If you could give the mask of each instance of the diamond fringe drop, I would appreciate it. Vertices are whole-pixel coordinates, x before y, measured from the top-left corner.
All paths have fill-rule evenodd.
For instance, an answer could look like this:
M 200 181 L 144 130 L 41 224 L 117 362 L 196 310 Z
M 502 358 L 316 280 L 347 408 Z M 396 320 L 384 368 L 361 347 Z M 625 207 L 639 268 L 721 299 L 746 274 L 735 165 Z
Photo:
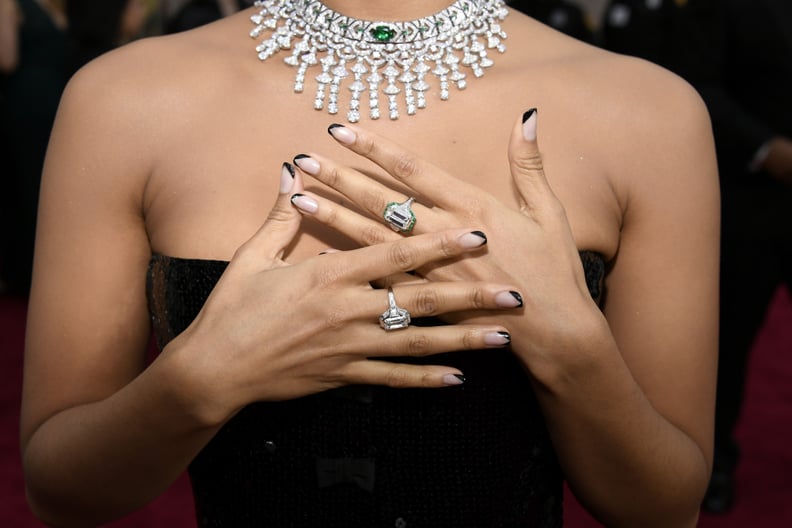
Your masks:
M 508 15 L 504 0 L 458 0 L 442 11 L 430 16 L 406 22 L 381 22 L 359 20 L 333 11 L 318 0 L 259 0 L 254 3 L 261 10 L 250 18 L 255 26 L 249 35 L 256 40 L 268 34 L 256 48 L 259 60 L 265 61 L 282 50 L 292 50 L 283 60 L 287 64 L 297 69 L 293 92 L 303 93 L 310 68 L 320 66 L 321 70 L 314 78 L 316 85 L 314 108 L 337 115 L 342 83 L 350 92 L 350 101 L 346 116 L 349 122 L 359 122 L 362 107 L 367 107 L 370 119 L 381 118 L 380 101 L 387 100 L 387 114 L 392 121 L 399 118 L 402 109 L 410 116 L 427 105 L 427 94 L 434 86 L 427 78 L 427 72 L 435 78 L 440 100 L 449 100 L 451 85 L 460 90 L 465 89 L 468 77 L 460 68 L 468 68 L 475 78 L 483 76 L 486 68 L 492 67 L 493 61 L 488 55 L 488 49 L 504 53 L 506 48 L 502 41 L 508 37 L 499 24 Z M 368 106 L 360 102 L 364 96 L 368 98 Z

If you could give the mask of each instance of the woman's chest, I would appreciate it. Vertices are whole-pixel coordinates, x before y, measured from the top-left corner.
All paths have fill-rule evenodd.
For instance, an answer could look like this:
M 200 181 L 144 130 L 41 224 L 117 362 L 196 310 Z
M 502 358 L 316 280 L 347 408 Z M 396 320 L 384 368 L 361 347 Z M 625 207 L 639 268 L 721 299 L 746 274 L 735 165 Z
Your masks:
M 228 259 L 241 244 L 254 234 L 265 220 L 277 197 L 283 162 L 289 162 L 298 154 L 319 154 L 378 178 L 388 178 L 383 170 L 339 145 L 326 132 L 327 126 L 341 118 L 315 112 L 302 119 L 290 119 L 287 113 L 274 110 L 265 117 L 256 118 L 240 113 L 233 117 L 221 112 L 196 119 L 168 148 L 155 166 L 144 196 L 146 224 L 153 251 L 176 256 Z M 448 120 L 361 124 L 388 138 L 460 181 L 458 186 L 439 185 L 432 193 L 447 200 L 468 183 L 494 196 L 502 207 L 518 208 L 518 198 L 510 171 L 507 148 L 513 121 L 503 118 L 481 120 L 480 126 L 458 125 L 465 120 L 464 113 L 451 115 Z M 621 212 L 610 184 L 597 161 L 599 155 L 585 141 L 554 126 L 552 121 L 543 127 L 546 138 L 540 136 L 540 145 L 548 181 L 565 208 L 578 247 L 612 256 L 618 245 Z M 302 260 L 330 247 L 345 249 L 354 247 L 354 243 L 307 217 L 302 223 L 301 231 L 290 250 L 291 260 Z M 306 188 L 341 203 L 346 199 L 306 176 Z

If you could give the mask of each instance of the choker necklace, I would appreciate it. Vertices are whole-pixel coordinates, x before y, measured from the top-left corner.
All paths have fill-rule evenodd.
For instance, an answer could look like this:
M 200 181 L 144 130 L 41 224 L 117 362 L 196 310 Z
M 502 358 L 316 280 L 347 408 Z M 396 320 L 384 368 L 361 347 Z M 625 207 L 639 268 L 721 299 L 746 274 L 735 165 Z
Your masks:
M 318 0 L 259 0 L 254 3 L 261 11 L 250 18 L 256 26 L 249 34 L 258 39 L 264 31 L 272 33 L 255 48 L 261 61 L 265 61 L 281 50 L 291 49 L 291 53 L 283 61 L 297 69 L 293 92 L 303 93 L 307 70 L 316 65 L 322 69 L 315 78 L 317 84 L 314 108 L 337 114 L 340 87 L 346 82 L 351 95 L 347 117 L 349 122 L 358 122 L 361 115 L 362 93 L 367 94 L 370 119 L 380 118 L 380 94 L 386 97 L 389 119 L 399 118 L 399 93 L 409 116 L 426 107 L 426 94 L 432 87 L 426 74 L 431 73 L 437 80 L 440 100 L 449 99 L 449 88 L 452 83 L 460 90 L 466 87 L 467 74 L 460 70 L 461 66 L 469 68 L 475 77 L 481 77 L 494 62 L 487 56 L 487 49 L 506 50 L 501 40 L 507 38 L 499 24 L 508 14 L 504 0 L 458 0 L 442 11 L 426 17 L 406 22 L 380 22 L 359 20 L 332 10 Z

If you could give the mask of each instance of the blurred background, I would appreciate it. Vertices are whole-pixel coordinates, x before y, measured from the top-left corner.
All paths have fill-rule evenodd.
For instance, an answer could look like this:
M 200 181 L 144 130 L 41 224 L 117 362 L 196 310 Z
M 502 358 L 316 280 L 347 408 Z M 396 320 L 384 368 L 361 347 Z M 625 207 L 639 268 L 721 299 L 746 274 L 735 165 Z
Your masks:
M 721 340 L 716 427 L 716 449 L 712 480 L 702 508 L 701 527 L 750 527 L 769 528 L 792 526 L 792 339 L 792 303 L 789 292 L 792 262 L 792 35 L 792 0 L 511 0 L 509 5 L 568 35 L 599 47 L 652 61 L 682 76 L 697 89 L 711 112 L 721 178 L 723 213 L 721 288 Z M 39 182 L 47 143 L 60 96 L 70 76 L 85 64 L 100 55 L 136 39 L 186 31 L 253 5 L 253 0 L 0 0 L 0 383 L 0 516 L 0 525 L 21 528 L 42 526 L 27 510 L 19 456 L 18 429 L 24 330 L 34 240 Z M 194 527 L 189 481 L 183 476 L 166 494 L 137 514 L 111 525 L 119 527 Z M 565 527 L 599 527 L 567 492 Z

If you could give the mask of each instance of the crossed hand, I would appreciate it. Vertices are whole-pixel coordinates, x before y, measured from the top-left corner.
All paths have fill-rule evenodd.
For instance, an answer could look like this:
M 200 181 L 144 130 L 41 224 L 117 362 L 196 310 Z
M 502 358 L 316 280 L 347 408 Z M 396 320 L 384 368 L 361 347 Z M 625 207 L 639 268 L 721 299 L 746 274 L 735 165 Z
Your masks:
M 406 202 L 409 197 L 318 154 L 294 158 L 299 169 L 343 194 L 368 217 L 304 190 L 302 174 L 284 163 L 279 198 L 261 230 L 239 249 L 196 320 L 178 339 L 197 344 L 196 367 L 206 378 L 208 404 L 220 420 L 252 401 L 289 399 L 348 384 L 378 384 L 396 387 L 438 387 L 461 384 L 465 378 L 457 369 L 438 365 L 414 365 L 382 360 L 390 357 L 427 355 L 456 350 L 502 347 L 510 344 L 530 369 L 532 360 L 585 338 L 586 324 L 580 313 L 599 313 L 588 292 L 578 252 L 562 207 L 545 179 L 536 141 L 536 111 L 530 111 L 515 125 L 509 147 L 511 174 L 520 198 L 520 210 L 513 210 L 479 188 L 463 182 L 391 142 L 357 127 L 333 126 L 328 131 L 342 145 L 377 164 L 414 195 L 430 201 L 432 205 L 411 204 L 417 221 L 410 233 L 395 232 L 382 217 L 387 204 Z M 359 242 L 361 249 L 325 253 L 293 265 L 281 258 L 298 231 L 302 216 L 297 210 Z M 384 331 L 378 318 L 388 306 L 388 293 L 370 286 L 380 280 L 394 286 L 392 300 L 414 317 L 439 316 L 465 323 Z

